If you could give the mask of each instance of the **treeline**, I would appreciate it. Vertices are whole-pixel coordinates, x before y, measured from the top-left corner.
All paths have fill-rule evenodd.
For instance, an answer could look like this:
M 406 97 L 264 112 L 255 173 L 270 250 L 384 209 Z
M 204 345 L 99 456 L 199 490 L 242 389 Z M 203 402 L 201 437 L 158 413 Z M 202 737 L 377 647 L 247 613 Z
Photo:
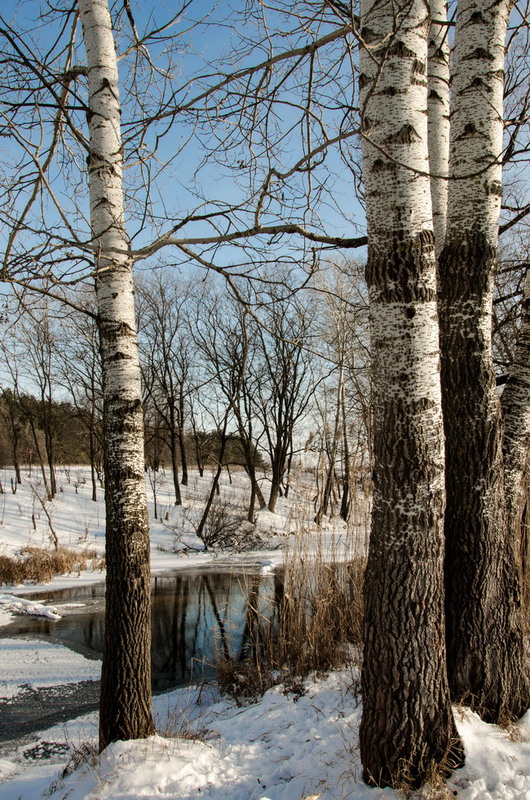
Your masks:
M 247 473 L 249 490 L 247 517 L 253 522 L 257 508 L 276 509 L 278 497 L 288 494 L 294 466 L 313 474 L 315 519 L 319 522 L 332 513 L 348 519 L 354 490 L 360 482 L 367 486 L 371 469 L 369 348 L 366 293 L 361 267 L 347 262 L 322 269 L 312 284 L 296 293 L 289 291 L 289 275 L 282 272 L 236 299 L 223 282 L 195 280 L 169 268 L 139 282 L 136 295 L 143 389 L 146 470 L 168 469 L 173 477 L 174 503 L 181 504 L 181 486 L 187 486 L 192 467 L 202 476 L 206 467 L 214 469 L 214 490 L 223 469 L 237 468 Z M 91 296 L 82 298 L 87 314 L 57 306 L 50 299 L 7 322 L 0 352 L 3 381 L 0 397 L 0 465 L 13 465 L 18 476 L 23 463 L 40 467 L 48 496 L 55 496 L 55 465 L 76 463 L 91 465 L 93 500 L 103 484 L 103 396 L 97 328 Z M 508 309 L 503 309 L 494 342 L 499 374 L 507 368 L 515 338 Z M 498 313 L 504 296 L 511 297 L 510 286 L 499 287 Z M 513 280 L 507 268 L 504 280 Z
M 362 281 L 351 282 L 351 272 L 361 275 L 358 266 L 331 266 L 319 276 L 319 286 L 291 293 L 287 275 L 276 276 L 243 297 L 234 298 L 222 282 L 199 282 L 167 270 L 139 283 L 136 294 L 142 373 L 145 433 L 145 469 L 168 468 L 173 476 L 174 503 L 181 504 L 181 486 L 187 486 L 191 467 L 202 475 L 206 467 L 214 467 L 214 490 L 223 469 L 240 468 L 248 476 L 248 520 L 254 521 L 257 509 L 267 507 L 274 512 L 279 497 L 288 494 L 294 468 L 303 467 L 314 475 L 314 502 L 317 521 L 336 512 L 348 519 L 353 483 L 369 473 L 370 385 L 368 367 L 367 313 Z M 49 498 L 55 494 L 54 467 L 59 464 L 82 463 L 91 464 L 94 500 L 103 476 L 103 396 L 97 332 L 90 296 L 84 299 L 87 314 L 54 306 L 50 299 L 6 328 L 1 351 L 5 379 L 0 400 L 0 458 L 2 465 L 30 463 L 41 467 Z
M 55 468 L 74 464 L 92 466 L 94 479 L 93 494 L 97 500 L 97 487 L 103 485 L 102 421 L 99 416 L 93 419 L 83 410 L 66 400 L 60 401 L 50 400 L 45 406 L 37 397 L 28 393 L 15 393 L 11 388 L 2 388 L 0 398 L 0 467 L 13 467 L 15 472 L 14 481 L 20 485 L 22 481 L 22 465 L 40 468 L 47 490 L 47 496 L 51 498 L 56 493 Z M 236 433 L 227 434 L 223 443 L 219 431 L 195 431 L 193 436 L 185 432 L 181 440 L 185 455 L 184 462 L 198 469 L 202 476 L 205 466 L 217 465 L 221 459 L 223 467 L 241 467 L 245 464 L 242 445 Z M 158 470 L 170 464 L 170 452 L 164 440 L 164 432 L 159 428 L 154 435 L 152 431 L 146 431 L 146 469 Z M 256 467 L 265 468 L 266 462 L 261 452 L 253 450 L 252 457 Z

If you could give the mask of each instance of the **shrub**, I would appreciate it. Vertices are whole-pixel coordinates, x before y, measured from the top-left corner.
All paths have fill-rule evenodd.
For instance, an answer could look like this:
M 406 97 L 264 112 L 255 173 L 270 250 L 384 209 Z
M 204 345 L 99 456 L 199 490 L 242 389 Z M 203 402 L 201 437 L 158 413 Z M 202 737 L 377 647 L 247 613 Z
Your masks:
M 93 550 L 78 552 L 62 547 L 51 550 L 28 546 L 21 549 L 20 554 L 13 558 L 4 555 L 0 556 L 0 585 L 14 585 L 24 582 L 47 583 L 51 581 L 55 575 L 81 571 L 88 568 L 95 569 L 100 569 L 104 567 L 104 558 L 100 556 Z
M 0 585 L 16 585 L 22 582 L 23 578 L 23 566 L 19 561 L 4 555 L 0 555 Z
M 197 532 L 204 544 L 206 549 L 215 549 L 232 550 L 238 552 L 255 548 L 261 542 L 253 524 L 247 521 L 243 514 L 235 512 L 228 501 L 219 498 L 215 498 L 210 508 L 209 513 L 201 533 Z

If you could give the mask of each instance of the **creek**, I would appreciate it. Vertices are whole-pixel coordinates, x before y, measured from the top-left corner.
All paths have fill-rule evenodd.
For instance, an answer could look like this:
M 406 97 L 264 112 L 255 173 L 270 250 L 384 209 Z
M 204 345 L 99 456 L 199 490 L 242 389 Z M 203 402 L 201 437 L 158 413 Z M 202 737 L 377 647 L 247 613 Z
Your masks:
M 158 575 L 152 578 L 152 671 L 153 691 L 160 692 L 213 676 L 215 659 L 219 654 L 237 658 L 244 652 L 259 612 L 260 619 L 273 619 L 275 607 L 282 593 L 282 584 L 278 575 L 260 575 L 258 571 L 246 570 L 217 571 L 209 570 L 180 571 L 175 574 Z M 22 617 L 1 629 L 0 636 L 44 639 L 66 646 L 90 658 L 102 658 L 104 623 L 104 583 L 93 586 L 37 593 L 32 598 L 56 607 L 63 619 L 54 621 L 41 617 Z

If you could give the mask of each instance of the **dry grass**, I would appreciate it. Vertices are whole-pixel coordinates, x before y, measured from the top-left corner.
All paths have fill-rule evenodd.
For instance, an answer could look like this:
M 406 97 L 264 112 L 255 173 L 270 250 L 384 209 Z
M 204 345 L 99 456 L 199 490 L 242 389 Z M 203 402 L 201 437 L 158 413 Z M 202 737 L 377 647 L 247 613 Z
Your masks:
M 48 583 L 57 575 L 79 572 L 86 569 L 100 569 L 104 567 L 104 558 L 92 550 L 86 550 L 79 552 L 62 547 L 51 550 L 28 546 L 21 549 L 20 554 L 13 558 L 4 555 L 0 555 L 0 586 L 15 585 L 25 582 L 40 583 Z
M 217 658 L 216 670 L 220 690 L 240 700 L 258 697 L 272 685 L 283 684 L 288 692 L 300 695 L 303 691 L 303 678 L 312 673 L 322 674 L 350 663 L 360 648 L 362 633 L 362 581 L 365 563 L 363 558 L 356 556 L 343 561 L 325 559 L 321 546 L 316 553 L 310 552 L 307 536 L 298 535 L 294 549 L 286 557 L 283 576 L 276 579 L 273 606 L 264 613 L 257 602 L 258 594 L 251 586 L 247 593 L 247 617 L 245 646 L 239 658 L 225 653 Z

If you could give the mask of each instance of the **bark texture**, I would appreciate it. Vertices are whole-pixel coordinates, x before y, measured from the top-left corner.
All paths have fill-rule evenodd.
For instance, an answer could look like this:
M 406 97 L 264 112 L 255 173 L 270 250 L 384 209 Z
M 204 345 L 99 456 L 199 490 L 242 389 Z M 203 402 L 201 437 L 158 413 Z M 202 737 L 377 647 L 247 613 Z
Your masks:
M 447 17 L 447 6 L 445 0 L 432 0 L 430 5 L 431 9 L 428 56 L 428 135 L 431 194 L 436 251 L 438 257 L 444 244 L 447 212 L 449 148 L 450 121 L 449 117 L 450 99 L 450 58 L 448 36 Z
M 497 234 L 502 188 L 501 162 L 503 123 L 503 70 L 509 2 L 486 4 L 478 0 L 459 1 L 455 40 L 451 116 L 450 183 L 446 242 L 440 258 L 440 303 L 443 399 L 446 442 L 446 614 L 449 681 L 454 700 L 470 703 L 488 722 L 518 717 L 527 708 L 528 688 L 524 674 L 523 643 L 520 609 L 521 602 L 512 531 L 507 526 L 502 445 L 502 419 L 492 362 L 491 341 L 492 302 L 497 253 Z
M 154 732 L 151 708 L 149 532 L 145 489 L 143 445 L 143 422 L 131 259 L 123 212 L 122 161 L 118 75 L 112 26 L 106 0 L 78 0 L 88 64 L 90 151 L 88 164 L 92 234 L 97 250 L 95 277 L 103 377 L 107 570 L 105 632 L 100 705 L 100 749 L 115 740 L 141 738 Z
M 364 657 L 362 677 L 363 711 L 360 733 L 360 747 L 365 779 L 374 785 L 422 784 L 436 769 L 446 773 L 463 761 L 463 753 L 452 715 L 446 673 L 443 568 L 444 457 L 441 403 L 435 257 L 428 169 L 427 120 L 427 9 L 420 1 L 402 5 L 366 0 L 361 5 L 361 34 L 366 45 L 361 52 L 361 103 L 363 110 L 363 155 L 368 225 L 367 282 L 369 286 L 373 367 L 374 491 L 372 522 L 364 598 L 365 610 Z
M 520 534 L 522 505 L 521 486 L 525 471 L 530 440 L 530 271 L 526 270 L 525 285 L 520 327 L 513 364 L 510 369 L 510 374 L 501 398 L 505 426 L 503 445 L 505 464 L 505 478 L 508 524 L 511 530 L 515 531 L 518 552 L 522 544 Z

